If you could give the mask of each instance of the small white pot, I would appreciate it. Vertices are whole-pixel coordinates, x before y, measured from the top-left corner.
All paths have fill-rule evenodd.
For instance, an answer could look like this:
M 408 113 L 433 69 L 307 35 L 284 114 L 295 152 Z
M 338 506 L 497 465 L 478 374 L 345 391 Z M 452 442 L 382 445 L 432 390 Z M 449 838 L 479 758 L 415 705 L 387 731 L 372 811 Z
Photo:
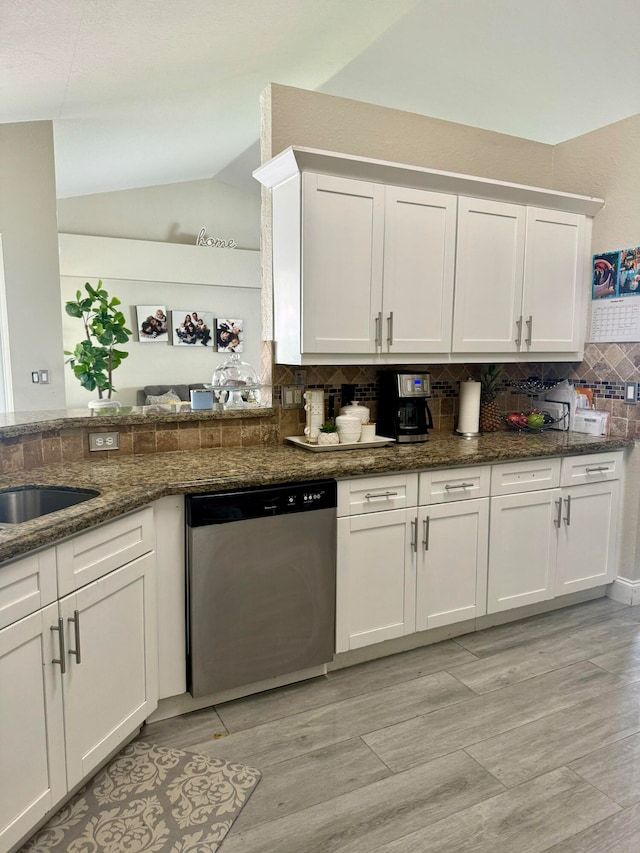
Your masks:
M 320 445 L 335 445 L 339 443 L 339 436 L 337 432 L 329 433 L 319 432 L 317 443 Z
M 339 415 L 342 416 L 351 416 L 356 417 L 363 423 L 369 422 L 370 418 L 370 411 L 368 407 L 360 404 L 356 401 L 352 401 L 351 403 L 340 408 Z

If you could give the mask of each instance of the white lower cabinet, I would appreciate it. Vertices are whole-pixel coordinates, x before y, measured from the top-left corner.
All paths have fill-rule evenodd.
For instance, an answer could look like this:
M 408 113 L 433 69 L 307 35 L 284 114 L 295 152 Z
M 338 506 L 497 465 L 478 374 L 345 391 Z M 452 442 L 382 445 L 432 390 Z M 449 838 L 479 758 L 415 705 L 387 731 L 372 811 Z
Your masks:
M 414 508 L 370 513 L 338 519 L 336 635 L 336 651 L 341 652 L 409 634 L 415 631 L 415 552 L 411 544 L 415 537 L 416 513 Z
M 557 524 L 560 501 L 560 488 L 497 496 L 491 499 L 491 511 L 487 606 L 487 613 L 493 613 L 542 601 L 555 597 L 554 576 L 557 548 Z
M 491 497 L 491 512 L 487 612 L 492 613 L 611 583 L 617 575 L 617 550 L 622 452 L 599 458 L 597 454 L 562 459 L 562 467 L 543 477 L 534 463 L 526 462 L 494 467 L 493 482 L 496 490 L 511 491 L 518 483 L 524 488 L 535 488 L 542 480 L 559 487 L 512 494 L 503 494 Z M 577 480 L 580 485 L 564 485 Z
M 8 850 L 29 832 L 32 827 L 63 798 L 67 791 L 63 729 L 62 684 L 58 665 L 52 662 L 54 645 L 50 628 L 58 623 L 58 605 L 54 603 L 20 620 L 0 631 L 0 786 L 0 850 Z
M 115 749 L 156 708 L 157 672 L 153 641 L 155 600 L 152 568 L 155 554 L 149 553 L 61 600 L 60 609 L 66 632 L 67 671 L 62 678 L 68 788 L 72 788 Z
M 157 668 L 155 551 L 150 551 L 61 599 L 12 622 L 0 632 L 0 851 L 8 850 L 17 843 L 84 778 L 112 753 L 157 706 Z M 60 549 L 64 555 L 67 543 L 38 554 L 39 575 L 35 574 L 31 556 L 6 567 L 12 576 L 10 610 L 20 617 L 22 597 L 19 590 L 30 590 L 36 576 L 42 589 L 59 588 Z M 109 524 L 100 528 L 103 541 L 109 540 Z
M 474 618 L 486 614 L 486 593 L 489 503 L 488 498 L 459 501 L 419 508 L 417 546 L 418 556 L 416 592 L 416 630 L 424 630 Z
M 562 518 L 558 533 L 558 548 L 555 590 L 555 595 L 570 593 L 613 582 L 616 576 L 617 538 L 620 486 L 620 482 L 615 480 L 562 489 Z

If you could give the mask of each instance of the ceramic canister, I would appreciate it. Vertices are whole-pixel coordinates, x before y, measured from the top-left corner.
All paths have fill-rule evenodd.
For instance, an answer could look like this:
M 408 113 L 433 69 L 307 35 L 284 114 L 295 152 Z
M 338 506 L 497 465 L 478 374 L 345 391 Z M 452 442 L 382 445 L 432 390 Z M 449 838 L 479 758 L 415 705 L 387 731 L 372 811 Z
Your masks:
M 336 427 L 339 437 L 341 443 L 357 442 L 360 436 L 362 424 L 360 418 L 349 415 L 338 415 L 335 420 Z
M 369 422 L 370 418 L 370 411 L 368 407 L 353 400 L 351 403 L 340 408 L 339 413 L 340 416 L 346 415 L 358 417 L 363 424 Z

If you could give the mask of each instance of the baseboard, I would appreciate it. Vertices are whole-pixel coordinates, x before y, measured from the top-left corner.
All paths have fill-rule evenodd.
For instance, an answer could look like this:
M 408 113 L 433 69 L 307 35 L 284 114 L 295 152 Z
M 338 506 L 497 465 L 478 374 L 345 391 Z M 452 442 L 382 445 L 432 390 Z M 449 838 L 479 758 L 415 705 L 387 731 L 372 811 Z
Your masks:
M 633 581 L 619 576 L 609 587 L 607 591 L 607 596 L 613 600 L 622 603 L 633 606 L 640 605 L 640 580 Z

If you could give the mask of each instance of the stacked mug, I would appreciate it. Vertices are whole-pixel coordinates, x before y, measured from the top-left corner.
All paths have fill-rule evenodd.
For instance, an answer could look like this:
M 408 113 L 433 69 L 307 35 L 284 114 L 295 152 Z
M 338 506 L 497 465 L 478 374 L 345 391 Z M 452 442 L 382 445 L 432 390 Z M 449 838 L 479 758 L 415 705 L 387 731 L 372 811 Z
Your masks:
M 306 424 L 304 433 L 308 442 L 314 444 L 318 443 L 318 436 L 321 428 L 324 422 L 324 390 L 308 390 L 304 392 L 306 419 Z

